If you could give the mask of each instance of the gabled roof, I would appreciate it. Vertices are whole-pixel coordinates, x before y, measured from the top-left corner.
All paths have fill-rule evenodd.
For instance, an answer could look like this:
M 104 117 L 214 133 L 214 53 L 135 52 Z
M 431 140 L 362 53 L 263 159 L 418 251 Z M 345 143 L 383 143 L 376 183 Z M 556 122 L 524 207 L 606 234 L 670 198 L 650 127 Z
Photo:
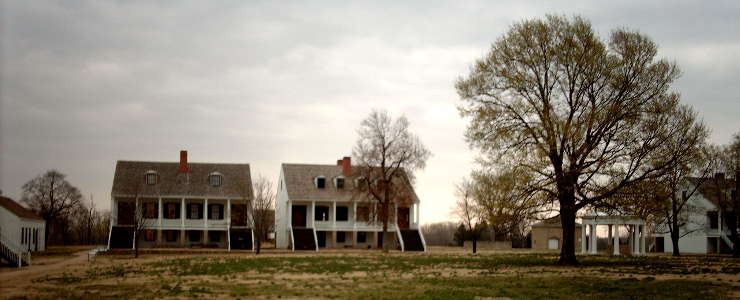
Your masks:
M 736 183 L 734 178 L 715 178 L 703 179 L 695 177 L 687 177 L 686 179 L 691 185 L 696 186 L 701 183 L 697 192 L 718 208 L 720 205 L 720 196 L 724 197 L 731 197 L 730 191 L 736 188 Z M 724 191 L 724 195 L 717 191 Z M 724 200 L 731 200 L 730 198 Z
M 344 189 L 337 189 L 334 182 L 334 178 L 343 176 L 343 170 L 342 166 L 332 165 L 306 164 L 283 164 L 282 166 L 282 170 L 285 180 L 284 184 L 290 199 L 297 200 L 306 200 L 329 201 L 335 200 L 348 201 L 356 197 L 353 190 L 355 187 L 355 176 L 350 176 L 345 178 Z M 319 189 L 315 186 L 314 179 L 319 176 L 324 176 L 326 179 L 326 184 L 324 189 Z M 411 185 L 407 185 L 409 189 L 409 194 L 413 196 L 413 201 L 417 203 L 418 199 Z
M 188 163 L 188 173 L 179 173 L 179 162 L 174 162 L 117 161 L 112 190 L 112 195 L 167 196 L 218 197 L 243 198 L 243 190 L 246 186 L 246 193 L 250 199 L 252 198 L 251 177 L 249 164 L 207 163 Z M 213 173 L 218 173 L 223 176 L 220 187 L 212 187 L 208 176 Z M 149 171 L 155 171 L 158 177 L 157 184 L 149 185 L 145 183 L 145 174 Z
M 40 220 L 44 220 L 32 211 L 24 207 L 10 198 L 0 196 L 0 205 L 8 210 L 12 213 L 21 218 Z

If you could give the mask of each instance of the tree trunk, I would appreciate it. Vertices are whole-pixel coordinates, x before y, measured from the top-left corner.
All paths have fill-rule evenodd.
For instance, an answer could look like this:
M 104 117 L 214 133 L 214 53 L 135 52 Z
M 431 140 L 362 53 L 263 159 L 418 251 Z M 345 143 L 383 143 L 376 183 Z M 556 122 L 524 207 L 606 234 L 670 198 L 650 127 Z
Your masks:
M 676 202 L 674 197 L 672 204 L 672 210 L 671 225 L 670 223 L 671 230 L 670 235 L 671 233 L 672 247 L 672 256 L 680 256 L 679 245 L 680 234 L 680 230 L 678 222 L 679 214 Z
M 575 205 L 567 204 L 561 204 L 560 212 L 561 216 L 562 232 L 563 237 L 562 241 L 560 257 L 558 263 L 562 265 L 577 265 L 578 263 L 575 253 L 575 222 L 576 212 Z
M 472 240 L 472 250 L 473 254 L 476 254 L 477 252 L 477 238 L 474 236 Z
M 254 254 L 259 255 L 261 251 L 261 238 L 258 236 L 256 240 L 256 248 L 255 246 L 256 253 Z

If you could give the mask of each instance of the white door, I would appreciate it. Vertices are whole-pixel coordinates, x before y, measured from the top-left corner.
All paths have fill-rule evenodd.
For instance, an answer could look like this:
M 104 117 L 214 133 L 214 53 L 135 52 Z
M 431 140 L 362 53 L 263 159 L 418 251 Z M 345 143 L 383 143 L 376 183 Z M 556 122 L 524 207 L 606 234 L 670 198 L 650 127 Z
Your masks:
M 552 250 L 556 250 L 559 249 L 559 240 L 555 238 L 553 238 L 548 240 L 548 249 Z

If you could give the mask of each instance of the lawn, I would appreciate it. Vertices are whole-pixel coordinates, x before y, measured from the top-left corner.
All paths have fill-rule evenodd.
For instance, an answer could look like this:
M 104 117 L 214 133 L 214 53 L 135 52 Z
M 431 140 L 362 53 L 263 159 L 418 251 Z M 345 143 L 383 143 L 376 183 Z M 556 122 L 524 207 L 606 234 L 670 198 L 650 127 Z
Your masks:
M 432 252 L 424 254 L 384 253 L 372 251 L 349 252 L 282 254 L 268 254 L 257 257 L 250 253 L 179 255 L 145 255 L 136 260 L 126 255 L 101 255 L 95 263 L 36 278 L 27 296 L 40 299 L 77 298 L 149 299 L 156 298 L 250 298 L 423 299 L 471 299 L 489 297 L 523 299 L 584 298 L 635 299 L 716 299 L 740 297 L 740 261 L 726 257 L 694 256 L 675 258 L 667 256 L 629 257 L 583 256 L 579 258 L 583 265 L 575 267 L 555 267 L 556 255 L 551 253 L 488 252 L 474 256 L 461 252 Z

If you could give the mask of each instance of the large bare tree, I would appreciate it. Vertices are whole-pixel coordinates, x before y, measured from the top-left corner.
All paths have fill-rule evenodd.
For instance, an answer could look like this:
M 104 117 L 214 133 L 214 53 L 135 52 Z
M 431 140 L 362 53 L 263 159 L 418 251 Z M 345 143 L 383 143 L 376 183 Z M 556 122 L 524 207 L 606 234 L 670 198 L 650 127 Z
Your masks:
M 276 194 L 273 183 L 263 176 L 258 176 L 253 185 L 254 198 L 251 202 L 251 207 L 250 211 L 251 215 L 250 221 L 254 232 L 256 254 L 260 254 L 263 241 L 272 228 L 274 221 L 274 206 Z
M 49 237 L 49 228 L 51 224 L 59 218 L 71 212 L 71 210 L 79 204 L 82 198 L 80 191 L 66 180 L 66 175 L 61 173 L 56 170 L 50 170 L 43 174 L 33 179 L 24 184 L 22 188 L 23 191 L 21 201 L 27 204 L 31 209 L 42 217 L 46 222 L 44 233 L 44 240 L 46 245 L 48 245 Z
M 543 19 L 526 20 L 513 25 L 506 34 L 494 42 L 489 53 L 475 63 L 467 76 L 459 79 L 456 86 L 461 102 L 459 109 L 462 115 L 470 119 L 466 135 L 470 144 L 484 153 L 489 164 L 495 165 L 501 162 L 513 163 L 534 175 L 533 179 L 539 189 L 557 204 L 564 232 L 559 264 L 578 264 L 575 254 L 575 222 L 578 212 L 585 207 L 599 203 L 626 187 L 661 174 L 667 168 L 675 164 L 676 154 L 686 150 L 681 147 L 670 152 L 664 146 L 667 136 L 684 134 L 694 128 L 666 126 L 671 112 L 679 106 L 678 95 L 669 92 L 670 85 L 680 74 L 676 64 L 657 57 L 657 46 L 648 36 L 626 29 L 613 30 L 606 41 L 597 36 L 588 21 L 580 17 L 568 18 L 550 15 Z M 646 163 L 657 152 L 662 152 L 662 159 Z
M 413 197 L 413 191 L 411 187 L 415 179 L 414 172 L 423 169 L 432 153 L 425 147 L 417 136 L 409 131 L 409 122 L 404 115 L 394 120 L 383 110 L 374 110 L 367 118 L 362 121 L 360 127 L 357 131 L 359 137 L 353 150 L 353 154 L 356 167 L 352 171 L 358 185 L 355 190 L 356 196 L 365 199 L 370 199 L 375 202 L 374 214 L 382 224 L 382 233 L 384 237 L 388 231 L 388 226 L 391 216 L 391 209 L 397 205 L 409 204 Z M 383 243 L 384 250 L 388 251 L 388 243 Z

